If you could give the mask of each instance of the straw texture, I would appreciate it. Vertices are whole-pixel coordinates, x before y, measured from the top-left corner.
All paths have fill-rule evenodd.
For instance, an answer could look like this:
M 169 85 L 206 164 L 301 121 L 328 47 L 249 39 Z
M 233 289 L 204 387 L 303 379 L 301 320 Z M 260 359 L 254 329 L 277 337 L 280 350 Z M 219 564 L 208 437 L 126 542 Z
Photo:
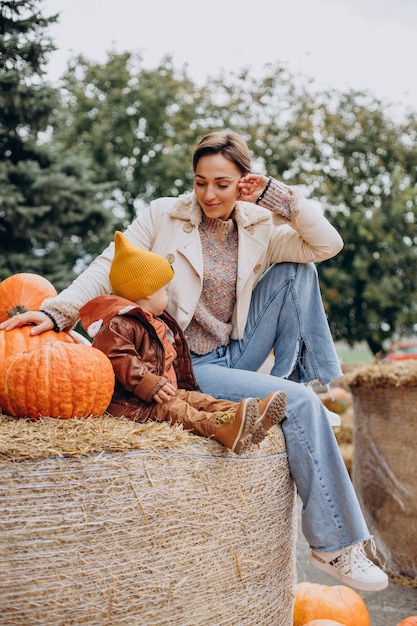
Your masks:
M 343 380 L 345 384 L 349 385 L 352 392 L 356 386 L 371 388 L 412 387 L 417 387 L 417 361 L 408 360 L 396 363 L 382 362 L 359 366 L 355 369 L 344 376 Z
M 66 626 L 70 624 L 152 626 L 292 625 L 296 532 L 295 490 L 289 472 L 282 430 L 274 428 L 263 444 L 244 456 L 236 456 L 217 443 L 165 424 L 140 424 L 106 416 L 84 420 L 32 422 L 0 417 L 0 547 L 2 558 L 0 573 L 0 624 L 19 625 Z
M 415 479 L 416 470 L 417 430 L 417 364 L 408 362 L 395 364 L 378 364 L 362 368 L 352 375 L 350 386 L 353 396 L 354 421 L 352 478 L 364 514 L 375 540 L 379 556 L 388 573 L 397 578 L 417 582 L 417 485 Z

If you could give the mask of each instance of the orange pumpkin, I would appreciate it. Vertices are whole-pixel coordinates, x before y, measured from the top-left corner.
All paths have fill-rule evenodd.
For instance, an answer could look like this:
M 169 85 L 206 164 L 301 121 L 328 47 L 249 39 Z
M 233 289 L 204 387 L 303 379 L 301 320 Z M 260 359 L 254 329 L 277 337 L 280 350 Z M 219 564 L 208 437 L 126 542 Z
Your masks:
M 7 357 L 21 352 L 39 348 L 43 344 L 50 341 L 62 341 L 66 343 L 82 343 L 74 333 L 61 332 L 57 333 L 55 331 L 49 330 L 37 335 L 31 335 L 30 332 L 33 327 L 29 324 L 6 331 L 0 329 L 0 367 Z
M 397 626 L 417 626 L 417 616 L 409 616 L 402 620 Z
M 340 623 L 333 620 L 323 619 L 315 619 L 313 620 L 308 622 L 303 626 L 344 626 L 346 625 Z
M 293 626 L 305 626 L 309 621 L 316 620 L 331 620 L 339 622 L 345 626 L 370 626 L 370 617 L 364 601 L 358 593 L 351 588 L 343 585 L 330 586 L 307 582 L 301 582 L 296 585 Z
M 327 409 L 336 413 L 340 414 L 347 410 L 352 404 L 352 394 L 344 389 L 340 387 L 335 387 L 332 391 L 332 396 L 328 393 L 320 395 L 320 398 L 322 402 Z
M 59 341 L 67 343 L 80 343 L 76 335 L 63 332 L 57 333 L 51 330 L 32 336 L 30 332 L 33 326 L 27 325 L 26 326 L 18 327 L 8 331 L 0 330 L 0 406 L 5 414 L 10 414 L 12 408 L 8 399 L 1 391 L 4 385 L 6 360 L 11 356 L 27 351 L 38 348 L 47 342 L 55 341 Z
M 11 356 L 5 362 L 5 374 L 0 391 L 0 405 L 7 401 L 10 415 L 35 419 L 46 417 L 66 419 L 76 417 L 84 417 L 101 415 L 110 403 L 114 388 L 114 375 L 111 363 L 107 356 L 97 349 L 87 345 L 66 343 L 59 341 L 52 341 L 42 344 L 39 348 Z
M 0 323 L 15 315 L 30 310 L 38 310 L 42 303 L 47 298 L 57 296 L 56 288 L 45 278 L 37 274 L 31 273 L 18 273 L 12 275 L 0 282 Z

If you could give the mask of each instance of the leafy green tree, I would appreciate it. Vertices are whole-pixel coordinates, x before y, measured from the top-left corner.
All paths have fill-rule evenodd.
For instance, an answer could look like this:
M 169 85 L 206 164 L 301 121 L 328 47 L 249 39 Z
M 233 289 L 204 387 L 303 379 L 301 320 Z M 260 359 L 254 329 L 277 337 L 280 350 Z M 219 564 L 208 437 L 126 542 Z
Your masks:
M 324 295 L 330 317 L 334 338 L 346 340 L 351 345 L 364 339 L 374 354 L 383 351 L 387 340 L 414 332 L 417 318 L 417 160 L 416 119 L 411 117 L 398 123 L 391 118 L 380 102 L 365 94 L 349 93 L 341 96 L 336 106 L 324 108 L 321 129 L 320 163 L 322 188 L 332 221 L 344 238 L 345 246 L 341 253 L 324 265 L 321 273 Z
M 184 71 L 176 70 L 168 56 L 153 71 L 142 68 L 140 58 L 129 53 L 120 54 L 110 53 L 104 64 L 91 63 L 81 55 L 71 62 L 63 79 L 66 95 L 65 99 L 64 122 L 58 125 L 57 136 L 64 146 L 92 159 L 95 167 L 95 178 L 98 182 L 111 181 L 114 187 L 113 200 L 119 205 L 121 218 L 128 222 L 135 216 L 139 204 L 161 195 L 178 195 L 192 187 L 191 157 L 192 148 L 204 125 L 204 114 L 208 96 L 206 90 L 197 88 Z
M 46 32 L 48 26 L 56 21 L 57 16 L 43 17 L 37 7 L 39 0 L 0 0 L 0 248 L 2 252 L 0 259 L 0 280 L 16 272 L 31 271 L 45 276 L 59 289 L 67 285 L 84 262 L 88 261 L 101 247 L 100 237 L 112 221 L 111 209 L 105 205 L 106 187 L 95 184 L 90 176 L 88 163 L 68 150 L 61 151 L 60 146 L 50 141 L 50 120 L 55 109 L 60 106 L 60 92 L 43 80 L 44 68 L 48 55 L 54 48 Z

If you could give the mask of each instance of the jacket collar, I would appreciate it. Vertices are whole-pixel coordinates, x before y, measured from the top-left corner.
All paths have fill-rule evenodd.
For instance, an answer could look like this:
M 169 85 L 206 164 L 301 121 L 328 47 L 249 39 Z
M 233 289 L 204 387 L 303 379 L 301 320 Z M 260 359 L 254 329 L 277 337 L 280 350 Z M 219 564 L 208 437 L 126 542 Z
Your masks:
M 80 310 L 80 316 L 82 325 L 90 337 L 94 337 L 98 333 L 102 326 L 115 316 L 127 314 L 133 311 L 142 311 L 142 309 L 130 301 L 121 297 L 112 295 L 102 295 L 96 297 L 85 304 Z
M 194 192 L 180 196 L 170 211 L 171 216 L 180 219 L 188 221 L 194 226 L 198 226 L 202 220 L 202 210 L 196 198 Z M 238 201 L 235 206 L 234 216 L 238 226 L 244 228 L 270 219 L 271 214 L 268 210 L 256 205 L 257 204 Z

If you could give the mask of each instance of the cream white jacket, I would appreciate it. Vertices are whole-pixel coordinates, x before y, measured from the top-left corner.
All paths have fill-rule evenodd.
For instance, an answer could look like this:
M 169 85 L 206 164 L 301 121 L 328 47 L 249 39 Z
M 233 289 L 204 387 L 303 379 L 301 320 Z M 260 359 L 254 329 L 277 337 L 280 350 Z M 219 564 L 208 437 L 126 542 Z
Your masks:
M 231 338 L 238 339 L 242 337 L 248 313 L 252 291 L 264 271 L 273 263 L 286 262 L 319 262 L 335 256 L 342 248 L 343 242 L 339 234 L 324 216 L 317 202 L 305 199 L 297 188 L 292 188 L 295 196 L 289 220 L 255 204 L 243 202 L 236 202 L 235 217 L 238 229 L 238 270 L 236 302 L 232 320 L 233 327 Z M 124 233 L 133 244 L 167 258 L 176 272 L 169 291 L 168 312 L 175 318 L 182 330 L 186 329 L 192 318 L 202 290 L 203 278 L 203 259 L 198 227 L 203 214 L 193 194 L 187 194 L 177 198 L 161 198 L 153 201 L 147 209 L 142 211 Z M 73 326 L 78 319 L 78 311 L 86 302 L 99 295 L 110 293 L 110 286 L 108 277 L 114 246 L 112 242 L 73 283 L 56 297 L 45 301 L 41 306 L 59 317 L 66 316 Z

